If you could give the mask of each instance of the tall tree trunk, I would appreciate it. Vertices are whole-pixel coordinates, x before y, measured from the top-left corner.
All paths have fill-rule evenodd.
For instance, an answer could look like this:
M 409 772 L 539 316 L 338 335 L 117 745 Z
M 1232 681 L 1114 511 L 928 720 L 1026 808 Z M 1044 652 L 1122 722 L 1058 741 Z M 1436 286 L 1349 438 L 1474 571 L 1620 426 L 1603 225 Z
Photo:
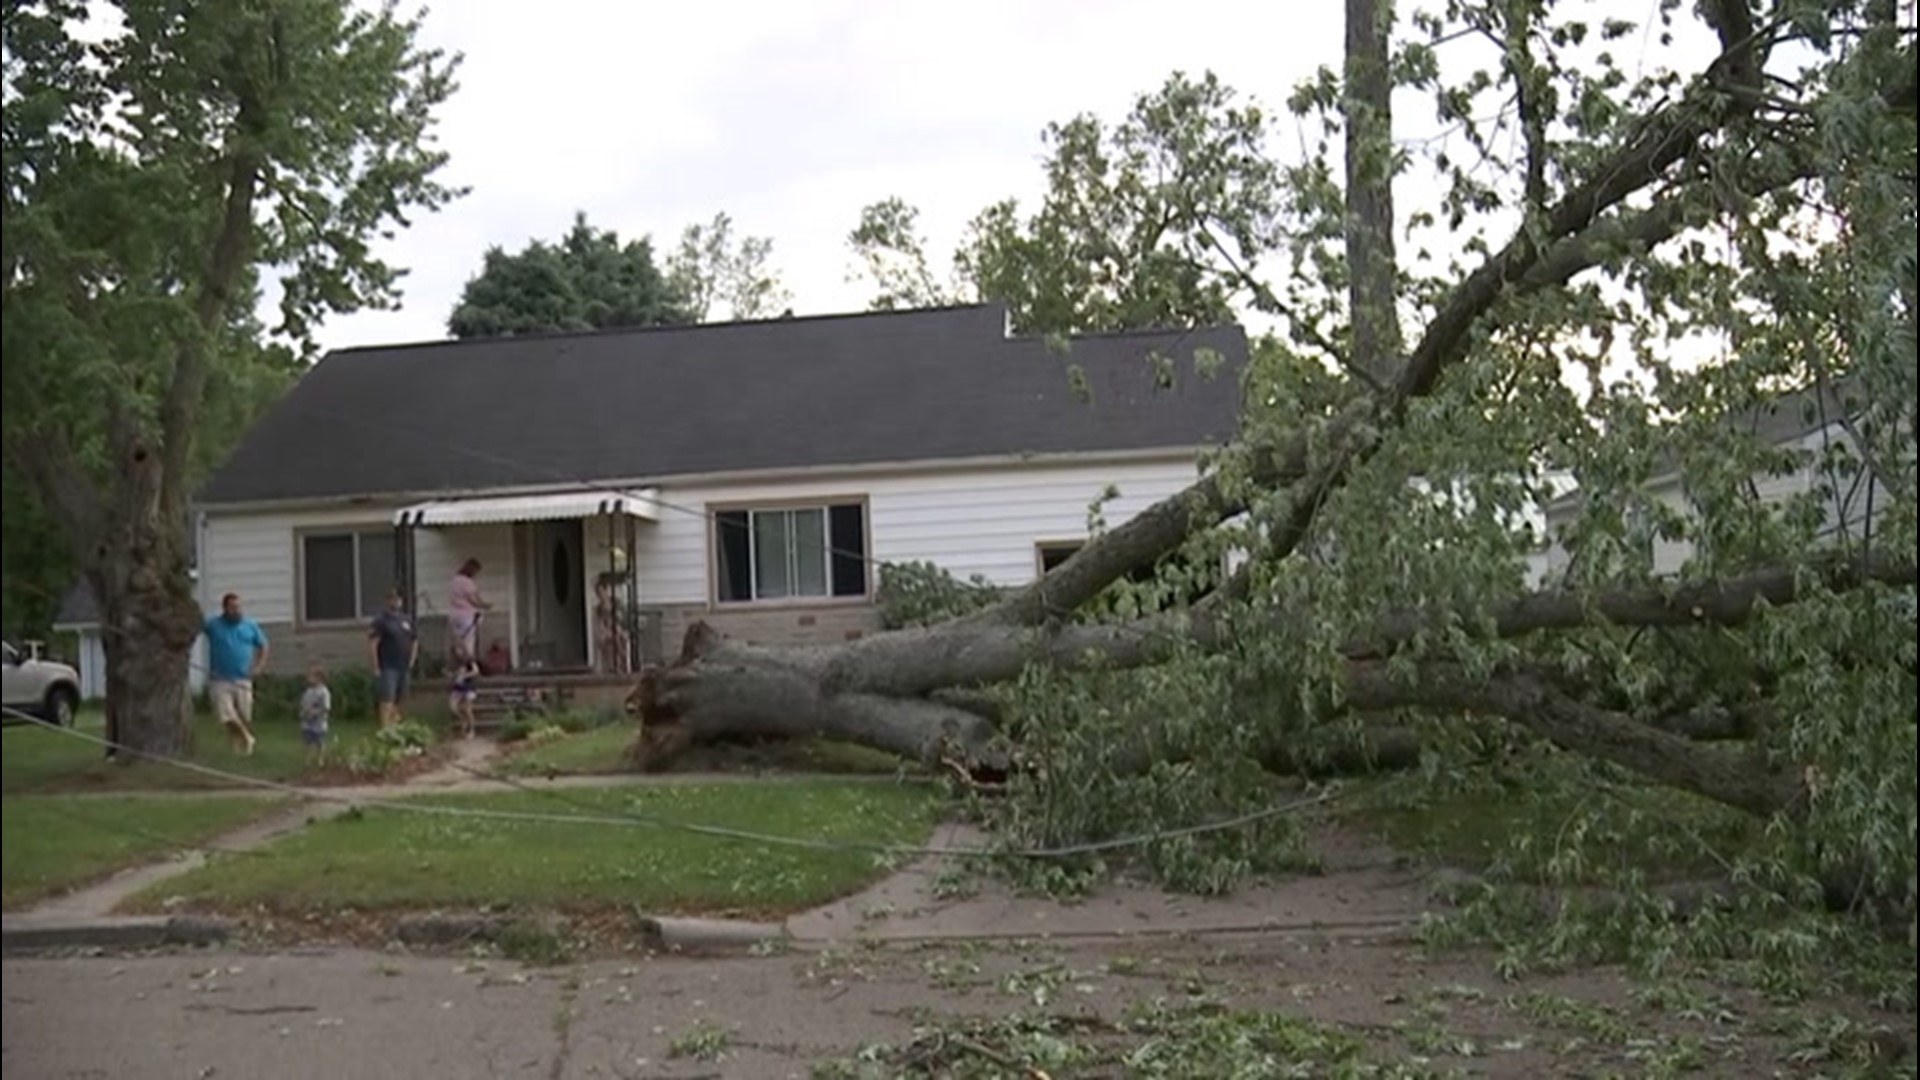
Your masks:
M 190 631 L 185 638 L 187 648 L 157 647 L 159 642 L 174 642 L 197 626 L 197 611 L 189 597 L 153 595 L 131 601 L 136 607 L 121 604 L 118 611 L 102 608 L 102 643 L 106 667 L 105 688 L 110 739 L 133 754 L 109 754 L 130 764 L 146 756 L 183 757 L 191 748 L 192 703 L 186 655 L 193 641 Z
M 136 439 L 127 455 L 117 495 L 102 520 L 105 527 L 87 552 L 87 577 L 99 607 L 104 659 L 109 740 L 143 754 L 176 756 L 187 751 L 191 732 L 187 665 L 203 619 L 192 591 L 186 547 L 186 510 L 172 486 L 163 482 L 163 464 Z
M 1380 389 L 1396 378 L 1402 360 L 1396 300 L 1397 270 L 1394 240 L 1392 111 L 1389 54 L 1393 0 L 1346 0 L 1344 115 L 1345 119 L 1346 239 L 1352 333 L 1348 367 Z

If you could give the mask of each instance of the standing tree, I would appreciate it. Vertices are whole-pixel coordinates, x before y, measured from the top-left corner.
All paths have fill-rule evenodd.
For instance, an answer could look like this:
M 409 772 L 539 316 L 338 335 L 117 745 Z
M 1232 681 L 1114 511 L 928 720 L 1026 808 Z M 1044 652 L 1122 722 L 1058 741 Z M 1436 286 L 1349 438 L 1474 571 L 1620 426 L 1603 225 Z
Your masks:
M 614 231 L 591 228 L 583 211 L 576 214 L 573 227 L 557 245 L 535 240 L 513 255 L 496 245 L 486 252 L 480 273 L 468 281 L 447 323 L 450 334 L 459 339 L 630 327 L 684 324 L 696 320 L 688 295 L 657 266 L 650 237 L 623 243 Z
M 881 311 L 940 306 L 958 302 L 960 290 L 941 284 L 930 271 L 923 238 L 918 231 L 918 209 L 896 195 L 863 208 L 858 225 L 847 235 L 848 246 L 860 261 L 859 270 L 848 279 L 868 278 L 877 290 L 868 308 Z
M 1053 149 L 1045 165 L 1049 188 L 1035 213 L 1023 221 L 1013 199 L 993 204 L 974 219 L 955 264 L 977 294 L 1007 303 L 1016 328 L 1035 332 L 1102 331 L 1150 326 L 1182 326 L 1230 320 L 1254 283 L 1262 261 L 1280 245 L 1281 171 L 1266 151 L 1267 116 L 1257 106 L 1236 104 L 1236 95 L 1209 72 L 1197 80 L 1176 72 L 1157 92 L 1141 96 L 1125 119 L 1111 128 L 1090 114 L 1048 127 L 1043 138 Z
M 202 620 L 187 576 L 187 506 L 209 423 L 230 424 L 266 362 L 249 311 L 263 270 L 281 276 L 280 329 L 302 343 L 324 314 L 391 302 L 399 271 L 371 255 L 370 245 L 420 209 L 434 210 L 458 194 L 433 178 L 446 160 L 430 139 L 435 109 L 452 93 L 454 60 L 417 44 L 420 23 L 389 6 L 367 13 L 342 0 L 123 0 L 109 5 L 9 2 L 5 6 L 4 251 L 0 320 L 5 359 L 5 451 L 10 474 L 27 476 L 64 533 L 101 607 L 111 731 L 143 754 L 177 754 L 186 747 L 186 660 Z M 110 14 L 104 36 L 91 24 Z
M 716 310 L 724 311 L 724 319 L 741 320 L 768 318 L 789 305 L 792 297 L 768 265 L 773 241 L 763 237 L 733 237 L 731 217 L 722 211 L 708 224 L 693 224 L 684 229 L 678 250 L 668 259 L 667 276 L 673 288 L 684 298 L 694 322 L 715 321 Z
M 1705 0 L 1692 27 L 1661 5 L 1659 44 L 1675 52 L 1690 34 L 1718 45 L 1690 75 L 1650 63 L 1631 75 L 1610 50 L 1638 29 L 1514 0 L 1459 1 L 1400 26 L 1386 0 L 1349 0 L 1346 62 L 1308 79 L 1289 104 L 1309 131 L 1307 160 L 1282 168 L 1255 161 L 1259 116 L 1225 109 L 1217 86 L 1177 79 L 1109 140 L 1083 121 L 1062 128 L 1046 201 L 1028 224 L 990 210 L 966 263 L 984 295 L 1010 297 L 1031 329 L 1093 328 L 1218 318 L 1235 299 L 1285 316 L 1292 345 L 1348 376 L 1322 407 L 1303 408 L 1292 365 L 1252 375 L 1241 433 L 1190 488 L 1100 535 L 1038 581 L 964 616 L 825 648 L 754 648 L 693 627 L 675 664 L 643 675 L 635 703 L 660 730 L 635 749 L 648 762 L 688 742 L 746 732 L 839 735 L 923 758 L 1018 769 L 1002 817 L 1016 843 L 1091 841 L 1270 799 L 1260 768 L 1296 768 L 1310 753 L 1400 722 L 1446 760 L 1493 730 L 1777 823 L 1773 869 L 1832 875 L 1911 905 L 1915 865 L 1914 30 L 1910 8 L 1873 0 L 1756 13 L 1750 0 Z M 1779 502 L 1762 498 L 1754 478 L 1809 462 L 1756 435 L 1741 419 L 1785 389 L 1863 387 L 1867 407 L 1817 460 L 1820 489 Z M 1185 545 L 1249 553 L 1222 588 L 1148 617 L 1062 617 Z M 1147 850 L 1156 868 L 1198 887 L 1214 888 L 1269 858 L 1271 833 L 1173 837 Z M 1546 591 L 1528 592 L 1524 515 L 1540 507 L 1548 469 L 1568 470 L 1580 484 L 1579 513 L 1561 538 L 1576 565 Z M 1393 93 L 1428 92 L 1445 131 L 1418 144 L 1395 137 Z M 911 215 L 869 216 L 870 251 L 902 252 Z M 1666 542 L 1692 546 L 1678 581 L 1656 580 L 1651 552 Z M 1663 467 L 1680 471 L 1684 504 L 1654 500 L 1644 482 Z M 1873 517 L 1827 512 L 1852 487 L 1879 492 Z M 1286 283 L 1271 284 L 1245 261 L 1271 247 L 1285 256 Z M 925 260 L 908 260 L 907 286 L 926 283 Z

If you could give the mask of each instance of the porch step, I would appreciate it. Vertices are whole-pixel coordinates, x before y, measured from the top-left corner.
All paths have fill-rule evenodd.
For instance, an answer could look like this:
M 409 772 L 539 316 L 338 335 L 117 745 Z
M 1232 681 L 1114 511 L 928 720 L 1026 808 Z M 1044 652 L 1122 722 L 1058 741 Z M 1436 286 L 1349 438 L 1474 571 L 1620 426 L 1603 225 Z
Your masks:
M 580 710 L 621 709 L 635 676 L 579 672 L 560 673 L 546 670 L 513 672 L 478 679 L 474 707 L 477 725 L 493 727 L 516 718 L 537 722 L 540 717 Z M 419 707 L 443 711 L 452 682 L 443 676 L 423 679 L 414 685 Z

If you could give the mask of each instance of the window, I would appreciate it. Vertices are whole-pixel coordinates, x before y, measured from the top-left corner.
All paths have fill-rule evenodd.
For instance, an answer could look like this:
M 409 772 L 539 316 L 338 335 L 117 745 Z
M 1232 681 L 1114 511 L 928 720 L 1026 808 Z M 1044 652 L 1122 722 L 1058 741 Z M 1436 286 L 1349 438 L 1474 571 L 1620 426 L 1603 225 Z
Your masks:
M 372 616 L 383 607 L 385 594 L 395 583 L 396 551 L 393 531 L 384 529 L 341 533 L 309 534 L 302 537 L 302 615 L 304 622 L 349 621 Z
M 721 602 L 744 602 L 801 598 L 862 597 L 868 594 L 868 570 L 865 547 L 865 508 L 860 502 L 820 506 L 757 510 L 727 510 L 714 514 L 716 583 L 716 598 Z

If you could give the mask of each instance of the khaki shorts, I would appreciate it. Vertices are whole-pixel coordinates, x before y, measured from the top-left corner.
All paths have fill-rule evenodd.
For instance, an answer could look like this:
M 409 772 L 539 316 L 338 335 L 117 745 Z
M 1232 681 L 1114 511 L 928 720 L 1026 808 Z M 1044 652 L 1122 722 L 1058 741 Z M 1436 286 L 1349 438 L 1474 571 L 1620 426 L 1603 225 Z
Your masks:
M 224 724 L 251 724 L 253 700 L 251 680 L 209 680 L 208 693 L 216 718 Z

